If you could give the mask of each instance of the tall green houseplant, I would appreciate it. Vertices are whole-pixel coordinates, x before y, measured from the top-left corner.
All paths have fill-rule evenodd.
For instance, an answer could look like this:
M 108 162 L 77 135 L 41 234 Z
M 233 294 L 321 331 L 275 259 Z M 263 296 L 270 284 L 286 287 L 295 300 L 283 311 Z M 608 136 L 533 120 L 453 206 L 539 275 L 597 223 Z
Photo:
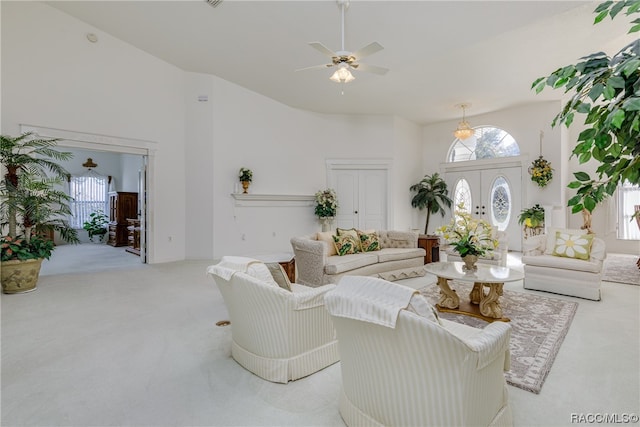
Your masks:
M 448 196 L 448 191 L 446 182 L 440 176 L 437 172 L 431 175 L 427 175 L 419 182 L 410 187 L 410 191 L 416 192 L 412 199 L 411 203 L 412 207 L 420 209 L 426 209 L 427 213 L 424 234 L 428 234 L 428 228 L 431 214 L 440 213 L 443 218 L 445 215 L 445 208 L 450 208 L 452 204 L 452 200 Z
M 568 187 L 576 190 L 576 195 L 569 200 L 568 205 L 572 207 L 572 212 L 577 213 L 585 209 L 590 212 L 606 197 L 613 194 L 618 185 L 626 180 L 633 184 L 640 184 L 640 39 L 636 39 L 611 57 L 602 52 L 595 53 L 582 58 L 580 62 L 557 69 L 547 77 L 541 77 L 533 82 L 532 87 L 538 93 L 548 86 L 554 89 L 562 88 L 572 96 L 551 124 L 563 123 L 569 128 L 576 113 L 586 114 L 585 123 L 586 129 L 580 133 L 572 153 L 583 164 L 593 159 L 601 163 L 596 172 L 597 177 L 591 177 L 588 173 L 581 171 L 574 173 L 575 180 L 569 183 Z M 627 16 L 640 12 L 640 0 L 606 1 L 596 7 L 595 25 L 610 15 L 612 20 L 624 10 Z M 629 33 L 640 31 L 640 19 L 634 19 Z
M 27 133 L 17 137 L 0 135 L 0 162 L 5 173 L 0 185 L 0 257 L 2 263 L 2 285 L 4 293 L 13 293 L 24 292 L 35 288 L 41 261 L 50 257 L 54 247 L 53 242 L 45 237 L 56 230 L 64 241 L 78 243 L 77 231 L 69 226 L 67 219 L 71 212 L 69 206 L 70 196 L 58 188 L 70 174 L 55 161 L 67 160 L 72 157 L 71 153 L 57 151 L 53 148 L 59 140 L 33 138 L 31 134 Z

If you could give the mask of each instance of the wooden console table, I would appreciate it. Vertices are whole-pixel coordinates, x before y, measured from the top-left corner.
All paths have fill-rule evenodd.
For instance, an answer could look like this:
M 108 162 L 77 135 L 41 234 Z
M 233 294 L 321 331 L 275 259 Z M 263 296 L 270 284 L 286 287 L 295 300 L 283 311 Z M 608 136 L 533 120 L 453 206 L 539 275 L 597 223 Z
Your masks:
M 425 235 L 421 234 L 418 238 L 418 247 L 425 249 L 426 253 L 424 260 L 424 264 L 426 264 L 439 261 L 439 236 L 429 235 Z

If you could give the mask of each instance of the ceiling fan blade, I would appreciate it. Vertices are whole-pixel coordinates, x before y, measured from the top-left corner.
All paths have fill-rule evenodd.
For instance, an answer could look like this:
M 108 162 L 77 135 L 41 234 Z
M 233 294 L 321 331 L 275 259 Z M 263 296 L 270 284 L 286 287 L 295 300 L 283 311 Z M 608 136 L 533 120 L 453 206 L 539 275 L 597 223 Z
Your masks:
M 357 70 L 360 71 L 368 72 L 380 75 L 385 75 L 389 70 L 389 69 L 377 66 L 364 64 L 352 64 L 351 66 Z
M 337 54 L 329 49 L 321 43 L 319 42 L 310 42 L 309 45 L 313 47 L 330 58 L 338 56 Z
M 335 64 L 323 64 L 321 65 L 317 65 L 303 68 L 297 69 L 296 68 L 295 72 L 307 70 L 316 69 L 324 69 L 332 67 Z
M 360 59 L 373 54 L 379 51 L 384 49 L 383 46 L 376 42 L 373 42 L 368 45 L 364 47 L 353 53 L 352 54 L 356 59 Z

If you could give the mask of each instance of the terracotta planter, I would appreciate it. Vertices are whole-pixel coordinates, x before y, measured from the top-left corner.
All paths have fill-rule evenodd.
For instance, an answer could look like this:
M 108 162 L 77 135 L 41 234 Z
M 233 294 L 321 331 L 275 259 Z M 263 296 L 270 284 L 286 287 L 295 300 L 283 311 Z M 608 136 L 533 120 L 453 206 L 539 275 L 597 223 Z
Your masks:
M 42 259 L 32 259 L 23 261 L 17 260 L 5 261 L 1 262 L 1 271 L 2 291 L 6 294 L 12 294 L 28 292 L 36 289 L 36 287 L 41 267 Z

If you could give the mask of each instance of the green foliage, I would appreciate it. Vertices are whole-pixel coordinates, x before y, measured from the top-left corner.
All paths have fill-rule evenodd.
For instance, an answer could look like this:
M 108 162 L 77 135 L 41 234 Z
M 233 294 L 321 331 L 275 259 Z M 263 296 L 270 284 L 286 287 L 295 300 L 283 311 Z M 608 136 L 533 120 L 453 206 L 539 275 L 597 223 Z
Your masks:
M 85 221 L 83 224 L 83 229 L 87 231 L 90 241 L 93 242 L 94 236 L 100 236 L 100 241 L 102 241 L 107 231 L 108 218 L 101 209 L 97 211 L 93 212 L 89 216 L 89 221 Z
M 9 236 L 0 237 L 0 261 L 21 260 L 37 259 L 40 258 L 49 259 L 54 248 L 54 242 L 36 235 L 27 241 L 24 237 L 19 236 L 15 239 Z
M 253 172 L 249 169 L 243 167 L 239 169 L 238 177 L 240 182 L 252 182 Z
M 572 153 L 582 164 L 594 159 L 600 163 L 595 178 L 584 172 L 574 174 L 576 179 L 567 186 L 576 190 L 576 195 L 567 202 L 575 214 L 584 208 L 591 212 L 596 205 L 614 192 L 618 184 L 627 180 L 634 184 L 640 184 L 640 38 L 626 46 L 612 57 L 600 52 L 583 57 L 579 63 L 560 68 L 547 77 L 540 77 L 533 82 L 532 87 L 538 93 L 548 86 L 554 89 L 563 88 L 565 92 L 573 94 L 551 124 L 564 123 L 568 128 L 572 123 L 576 113 L 587 114 L 584 123 L 588 127 L 581 132 Z M 594 23 L 600 22 L 607 16 L 614 18 L 626 8 L 626 16 L 640 12 L 640 0 L 624 0 L 619 2 L 607 1 L 601 4 L 594 10 L 597 15 Z M 640 31 L 640 19 L 635 19 L 629 33 Z
M 519 224 L 524 224 L 525 226 L 533 228 L 542 226 L 544 224 L 545 214 L 545 209 L 538 204 L 536 204 L 532 207 L 527 209 L 522 210 L 519 216 L 518 221 Z
M 336 191 L 330 188 L 328 189 L 322 190 L 315 193 L 316 206 L 314 211 L 315 215 L 321 218 L 326 217 L 335 217 L 337 212 L 338 204 Z
M 17 137 L 0 135 L 0 161 L 6 173 L 0 184 L 0 232 L 6 235 L 3 239 L 3 258 L 11 256 L 6 252 L 18 254 L 13 259 L 27 259 L 29 253 L 34 258 L 49 258 L 53 249 L 53 242 L 39 237 L 45 233 L 57 230 L 66 242 L 78 243 L 77 231 L 70 227 L 66 219 L 71 213 L 68 203 L 72 200 L 69 195 L 59 189 L 69 173 L 55 161 L 71 159 L 71 153 L 59 152 L 52 148 L 58 143 L 56 139 L 33 139 L 31 134 L 27 133 Z
M 442 236 L 445 241 L 453 246 L 454 250 L 459 253 L 461 257 L 468 255 L 482 256 L 489 252 L 493 251 L 498 245 L 498 241 L 493 238 L 493 227 L 486 220 L 473 218 L 462 203 L 458 205 L 454 215 L 449 224 L 441 227 L 437 230 L 437 234 Z
M 412 199 L 411 203 L 412 207 L 421 209 L 427 208 L 427 214 L 424 234 L 427 234 L 431 214 L 440 213 L 443 218 L 445 214 L 445 207 L 450 208 L 452 204 L 452 200 L 448 196 L 448 191 L 446 183 L 437 172 L 432 175 L 427 175 L 419 182 L 410 187 L 410 191 L 417 192 Z

